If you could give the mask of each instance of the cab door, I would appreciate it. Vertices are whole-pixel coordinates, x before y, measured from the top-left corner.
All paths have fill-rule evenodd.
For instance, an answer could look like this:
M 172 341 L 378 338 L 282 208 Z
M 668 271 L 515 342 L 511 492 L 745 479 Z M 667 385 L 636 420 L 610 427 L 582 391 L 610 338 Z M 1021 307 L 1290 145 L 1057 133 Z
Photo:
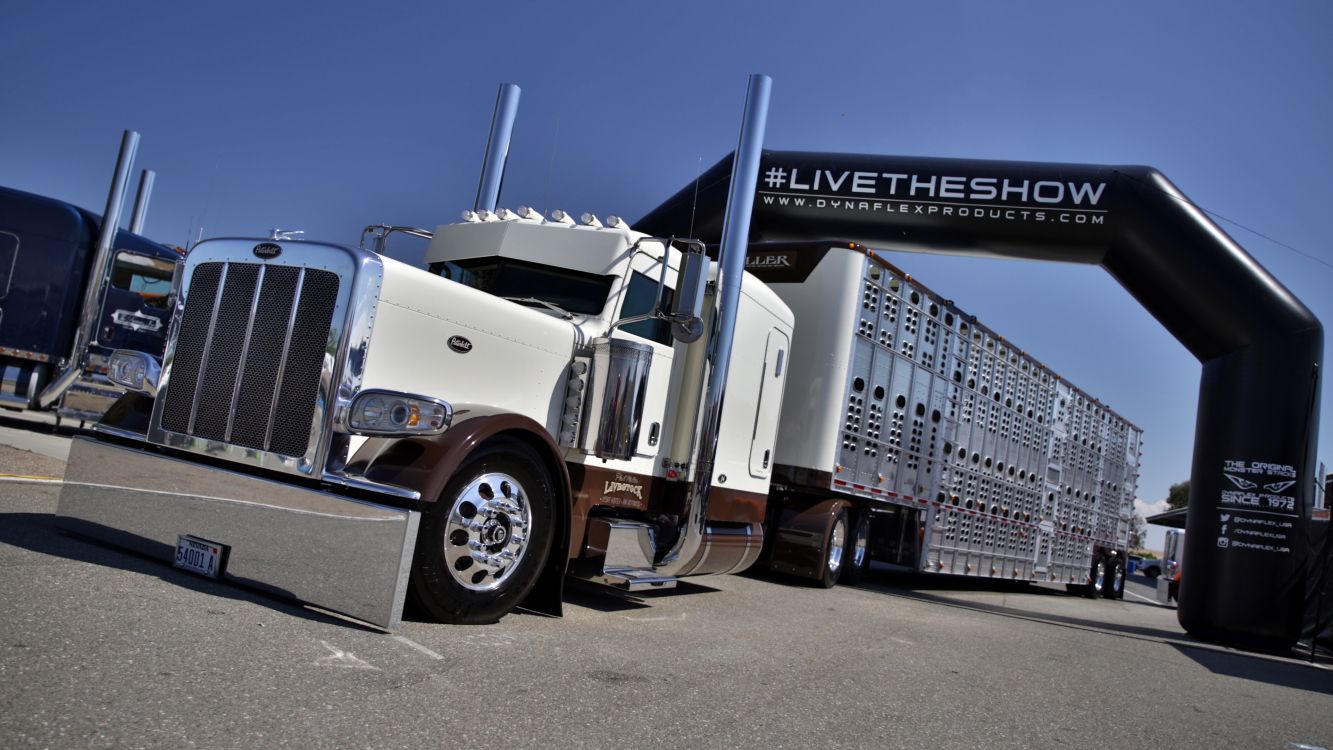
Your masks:
M 762 369 L 758 386 L 757 405 L 749 459 L 749 471 L 753 478 L 768 478 L 772 472 L 773 453 L 779 422 L 790 341 L 787 335 L 781 330 L 774 328 L 769 331 Z

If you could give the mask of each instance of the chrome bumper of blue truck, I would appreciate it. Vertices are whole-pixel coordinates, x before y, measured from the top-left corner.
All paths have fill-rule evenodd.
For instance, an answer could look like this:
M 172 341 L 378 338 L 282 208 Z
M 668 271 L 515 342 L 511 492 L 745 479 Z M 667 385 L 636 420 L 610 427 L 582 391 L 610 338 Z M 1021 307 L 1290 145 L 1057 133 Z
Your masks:
M 71 531 L 155 557 L 173 560 L 179 537 L 187 534 L 229 547 L 221 578 L 315 605 L 390 630 L 400 622 L 419 519 L 416 512 L 379 505 L 77 436 L 72 442 L 57 513 L 58 525 Z

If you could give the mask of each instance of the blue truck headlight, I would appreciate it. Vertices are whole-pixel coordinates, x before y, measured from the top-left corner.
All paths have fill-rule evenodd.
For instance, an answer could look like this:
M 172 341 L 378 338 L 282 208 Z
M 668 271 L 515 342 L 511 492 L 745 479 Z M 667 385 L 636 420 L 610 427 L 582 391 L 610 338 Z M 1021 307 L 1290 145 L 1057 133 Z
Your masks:
M 347 424 L 352 432 L 368 435 L 440 434 L 450 425 L 452 418 L 452 407 L 444 401 L 422 396 L 378 390 L 360 392 L 353 400 L 349 410 Z
M 129 350 L 114 350 L 108 361 L 107 378 L 113 383 L 129 390 L 145 393 L 151 396 L 156 396 L 160 371 L 160 366 L 156 358 L 146 353 Z

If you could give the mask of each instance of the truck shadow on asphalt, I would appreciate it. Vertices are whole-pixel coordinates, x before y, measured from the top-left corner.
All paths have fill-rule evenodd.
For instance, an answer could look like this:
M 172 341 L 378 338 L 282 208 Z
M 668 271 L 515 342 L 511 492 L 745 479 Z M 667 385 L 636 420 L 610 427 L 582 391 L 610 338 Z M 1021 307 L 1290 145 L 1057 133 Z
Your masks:
M 563 594 L 564 603 L 604 612 L 621 612 L 651 608 L 653 599 L 663 596 L 676 597 L 720 592 L 720 589 L 689 581 L 677 581 L 676 587 L 669 589 L 629 592 L 588 581 L 571 578 L 567 578 Z
M 1173 648 L 1215 674 L 1227 676 L 1310 692 L 1333 695 L 1333 676 L 1327 671 L 1304 665 L 1233 652 L 1220 651 L 1213 648 L 1191 646 L 1186 644 L 1172 643 Z
M 380 631 L 357 622 L 308 608 L 283 592 L 260 588 L 244 579 L 211 580 L 176 569 L 163 560 L 110 545 L 58 527 L 54 515 L 45 513 L 0 513 L 0 543 L 54 557 L 155 577 L 171 585 L 212 596 L 251 603 L 289 616 L 317 622 L 356 626 L 374 632 Z

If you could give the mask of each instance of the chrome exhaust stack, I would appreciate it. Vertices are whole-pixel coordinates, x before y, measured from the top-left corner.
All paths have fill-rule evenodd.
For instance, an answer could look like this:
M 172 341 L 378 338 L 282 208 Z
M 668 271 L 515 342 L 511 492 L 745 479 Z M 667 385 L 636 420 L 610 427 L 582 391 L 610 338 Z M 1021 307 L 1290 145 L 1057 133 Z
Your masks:
M 473 211 L 495 211 L 499 197 L 521 90 L 517 85 L 506 83 L 499 87 L 477 195 Z
M 141 173 L 141 177 L 134 204 L 129 230 L 132 234 L 142 234 L 143 226 L 145 222 L 149 203 L 155 180 L 155 171 L 145 169 Z
M 743 119 L 733 165 L 718 262 L 716 314 L 713 318 L 712 344 L 708 358 L 710 370 L 702 401 L 703 419 L 699 437 L 699 452 L 693 480 L 688 493 L 677 540 L 655 568 L 656 572 L 666 575 L 685 575 L 691 571 L 706 531 L 708 502 L 717 447 L 724 392 L 726 388 L 748 243 L 750 223 L 756 192 L 772 79 L 762 74 L 752 74 L 749 79 Z
M 49 384 L 38 397 L 38 407 L 45 409 L 58 400 L 83 372 L 87 347 L 96 343 L 96 327 L 104 291 L 109 279 L 113 257 L 112 248 L 122 212 L 128 179 L 137 150 L 140 136 L 136 131 L 126 130 L 123 136 L 114 176 L 96 246 L 73 345 L 60 375 Z

